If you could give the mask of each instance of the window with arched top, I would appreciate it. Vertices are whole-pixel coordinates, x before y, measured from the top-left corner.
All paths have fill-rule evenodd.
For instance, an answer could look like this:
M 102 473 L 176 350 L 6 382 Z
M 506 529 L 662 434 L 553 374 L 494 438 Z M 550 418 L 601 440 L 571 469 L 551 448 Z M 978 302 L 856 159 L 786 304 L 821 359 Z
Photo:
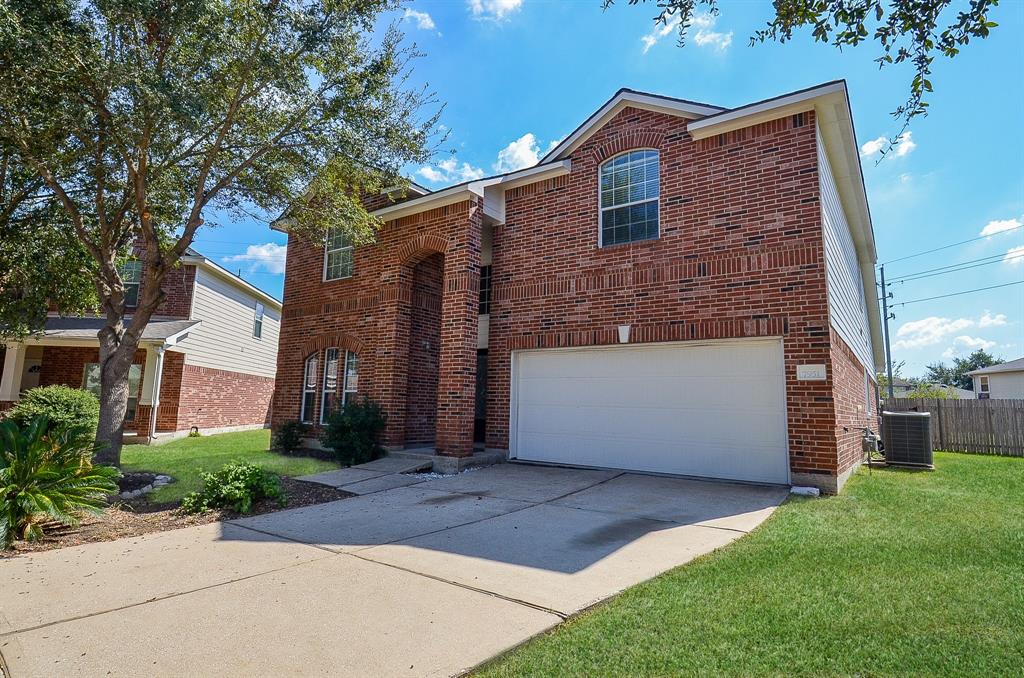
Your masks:
M 317 384 L 319 376 L 319 353 L 314 353 L 307 358 L 304 364 L 303 387 L 300 416 L 300 420 L 304 423 L 313 423 L 314 410 L 316 394 Z
M 600 166 L 600 246 L 606 246 L 659 238 L 659 154 L 657 150 L 639 149 L 623 153 L 608 160 Z

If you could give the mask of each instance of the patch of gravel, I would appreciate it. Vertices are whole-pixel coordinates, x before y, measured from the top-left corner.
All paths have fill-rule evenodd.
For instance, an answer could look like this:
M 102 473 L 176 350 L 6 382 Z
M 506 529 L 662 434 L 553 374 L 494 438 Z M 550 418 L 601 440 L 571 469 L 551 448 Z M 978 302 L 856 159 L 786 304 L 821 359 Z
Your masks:
M 177 503 L 151 503 L 139 497 L 113 504 L 100 516 L 86 516 L 78 527 L 69 527 L 54 523 L 44 526 L 44 539 L 39 542 L 16 542 L 12 550 L 0 551 L 0 559 L 28 553 L 64 548 L 95 542 L 107 541 L 199 525 L 242 517 L 235 512 L 224 510 L 195 515 L 179 513 Z M 265 500 L 257 503 L 249 515 L 256 515 L 345 499 L 356 495 L 332 487 L 281 477 L 281 482 L 288 503 L 283 508 L 277 501 Z

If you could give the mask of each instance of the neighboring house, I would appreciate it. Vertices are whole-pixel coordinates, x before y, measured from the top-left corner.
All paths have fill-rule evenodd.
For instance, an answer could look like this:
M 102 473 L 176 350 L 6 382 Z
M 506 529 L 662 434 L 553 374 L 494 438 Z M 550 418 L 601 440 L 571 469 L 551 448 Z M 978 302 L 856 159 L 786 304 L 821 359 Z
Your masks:
M 898 398 L 909 398 L 921 384 L 922 385 L 945 390 L 949 398 L 964 399 L 975 399 L 975 394 L 973 391 L 943 384 L 927 382 L 918 383 L 914 383 L 899 377 L 893 377 L 893 397 Z M 883 397 L 888 394 L 883 393 Z
M 877 428 L 875 370 L 881 363 L 874 271 L 874 241 L 845 83 L 834 82 L 732 110 L 623 89 L 531 168 L 430 192 L 414 185 L 404 196 L 389 190 L 367 204 L 385 222 L 374 244 L 353 248 L 339 232 L 324 247 L 290 235 L 273 425 L 300 419 L 317 426 L 327 410 L 359 394 L 380 402 L 388 414 L 385 443 L 391 448 L 426 448 L 461 458 L 485 446 L 517 460 L 774 483 L 810 484 L 835 492 L 863 458 L 861 427 Z M 287 213 L 273 227 L 288 231 Z
M 177 268 L 168 273 L 163 284 L 166 298 L 146 327 L 129 374 L 130 395 L 125 425 L 126 436 L 169 437 L 188 432 L 193 426 L 206 433 L 268 426 L 276 365 L 281 305 L 276 299 L 190 249 Z M 0 410 L 12 405 L 24 391 L 35 386 L 62 384 L 87 389 L 99 395 L 98 332 L 105 322 L 98 317 L 61 317 L 53 315 L 47 319 L 44 331 L 21 342 L 7 343 L 0 382 Z M 137 298 L 139 281 L 137 261 L 124 266 L 129 308 Z M 155 405 L 158 416 L 151 417 Z
M 1024 399 L 1024 357 L 1011 361 L 976 370 L 968 373 L 973 379 L 974 392 L 979 399 Z

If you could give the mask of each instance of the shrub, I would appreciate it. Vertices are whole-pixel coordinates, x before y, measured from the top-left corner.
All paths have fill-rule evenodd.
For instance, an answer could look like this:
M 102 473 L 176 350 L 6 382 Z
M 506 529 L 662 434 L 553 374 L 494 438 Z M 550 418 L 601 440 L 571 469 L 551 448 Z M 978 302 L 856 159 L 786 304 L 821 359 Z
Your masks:
M 308 433 L 308 426 L 297 420 L 284 422 L 273 435 L 273 447 L 280 452 L 287 454 L 293 453 L 300 448 L 303 442 L 303 437 Z
M 16 422 L 23 428 L 27 428 L 34 419 L 40 416 L 46 416 L 52 429 L 70 428 L 84 428 L 95 433 L 99 419 L 99 403 L 96 397 L 90 392 L 61 385 L 54 385 L 29 389 L 7 413 L 7 418 Z
M 328 416 L 320 438 L 324 446 L 334 451 L 336 459 L 342 464 L 349 465 L 364 463 L 380 457 L 384 451 L 379 442 L 386 424 L 386 414 L 376 402 L 365 397 L 361 400 L 352 400 L 343 407 L 332 411 Z
M 43 524 L 50 520 L 73 526 L 79 524 L 80 513 L 100 513 L 106 505 L 106 497 L 118 491 L 116 480 L 120 475 L 116 468 L 92 465 L 91 460 L 98 446 L 94 439 L 94 431 L 86 427 L 53 427 L 44 415 L 35 418 L 24 428 L 11 418 L 0 422 L 0 547 L 8 548 L 16 538 L 38 541 L 43 535 Z
M 201 475 L 203 486 L 202 491 L 189 493 L 182 501 L 181 508 L 185 513 L 200 513 L 215 509 L 229 509 L 242 514 L 249 513 L 254 503 L 264 499 L 277 499 L 283 506 L 284 494 L 278 477 L 255 464 L 238 462 L 231 462 L 215 473 L 205 473 Z

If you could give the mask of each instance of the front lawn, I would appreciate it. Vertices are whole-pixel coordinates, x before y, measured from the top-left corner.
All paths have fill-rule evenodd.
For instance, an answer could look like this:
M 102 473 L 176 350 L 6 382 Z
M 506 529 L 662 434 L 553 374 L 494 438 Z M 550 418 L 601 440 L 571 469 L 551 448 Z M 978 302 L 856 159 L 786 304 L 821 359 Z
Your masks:
M 126 445 L 122 452 L 122 470 L 126 472 L 135 471 L 148 471 L 172 476 L 177 481 L 146 496 L 151 502 L 167 502 L 180 501 L 185 494 L 201 488 L 200 473 L 218 471 L 225 464 L 232 461 L 255 463 L 278 475 L 297 476 L 316 473 L 337 468 L 337 464 L 313 458 L 285 456 L 269 451 L 270 431 L 264 429 L 191 438 L 184 438 L 160 445 Z
M 628 591 L 614 600 L 563 625 L 480 671 L 484 676 L 741 675 L 1024 675 L 1024 459 L 937 453 L 935 472 L 888 470 L 860 471 L 839 497 L 788 500 L 762 527 L 730 546 Z

